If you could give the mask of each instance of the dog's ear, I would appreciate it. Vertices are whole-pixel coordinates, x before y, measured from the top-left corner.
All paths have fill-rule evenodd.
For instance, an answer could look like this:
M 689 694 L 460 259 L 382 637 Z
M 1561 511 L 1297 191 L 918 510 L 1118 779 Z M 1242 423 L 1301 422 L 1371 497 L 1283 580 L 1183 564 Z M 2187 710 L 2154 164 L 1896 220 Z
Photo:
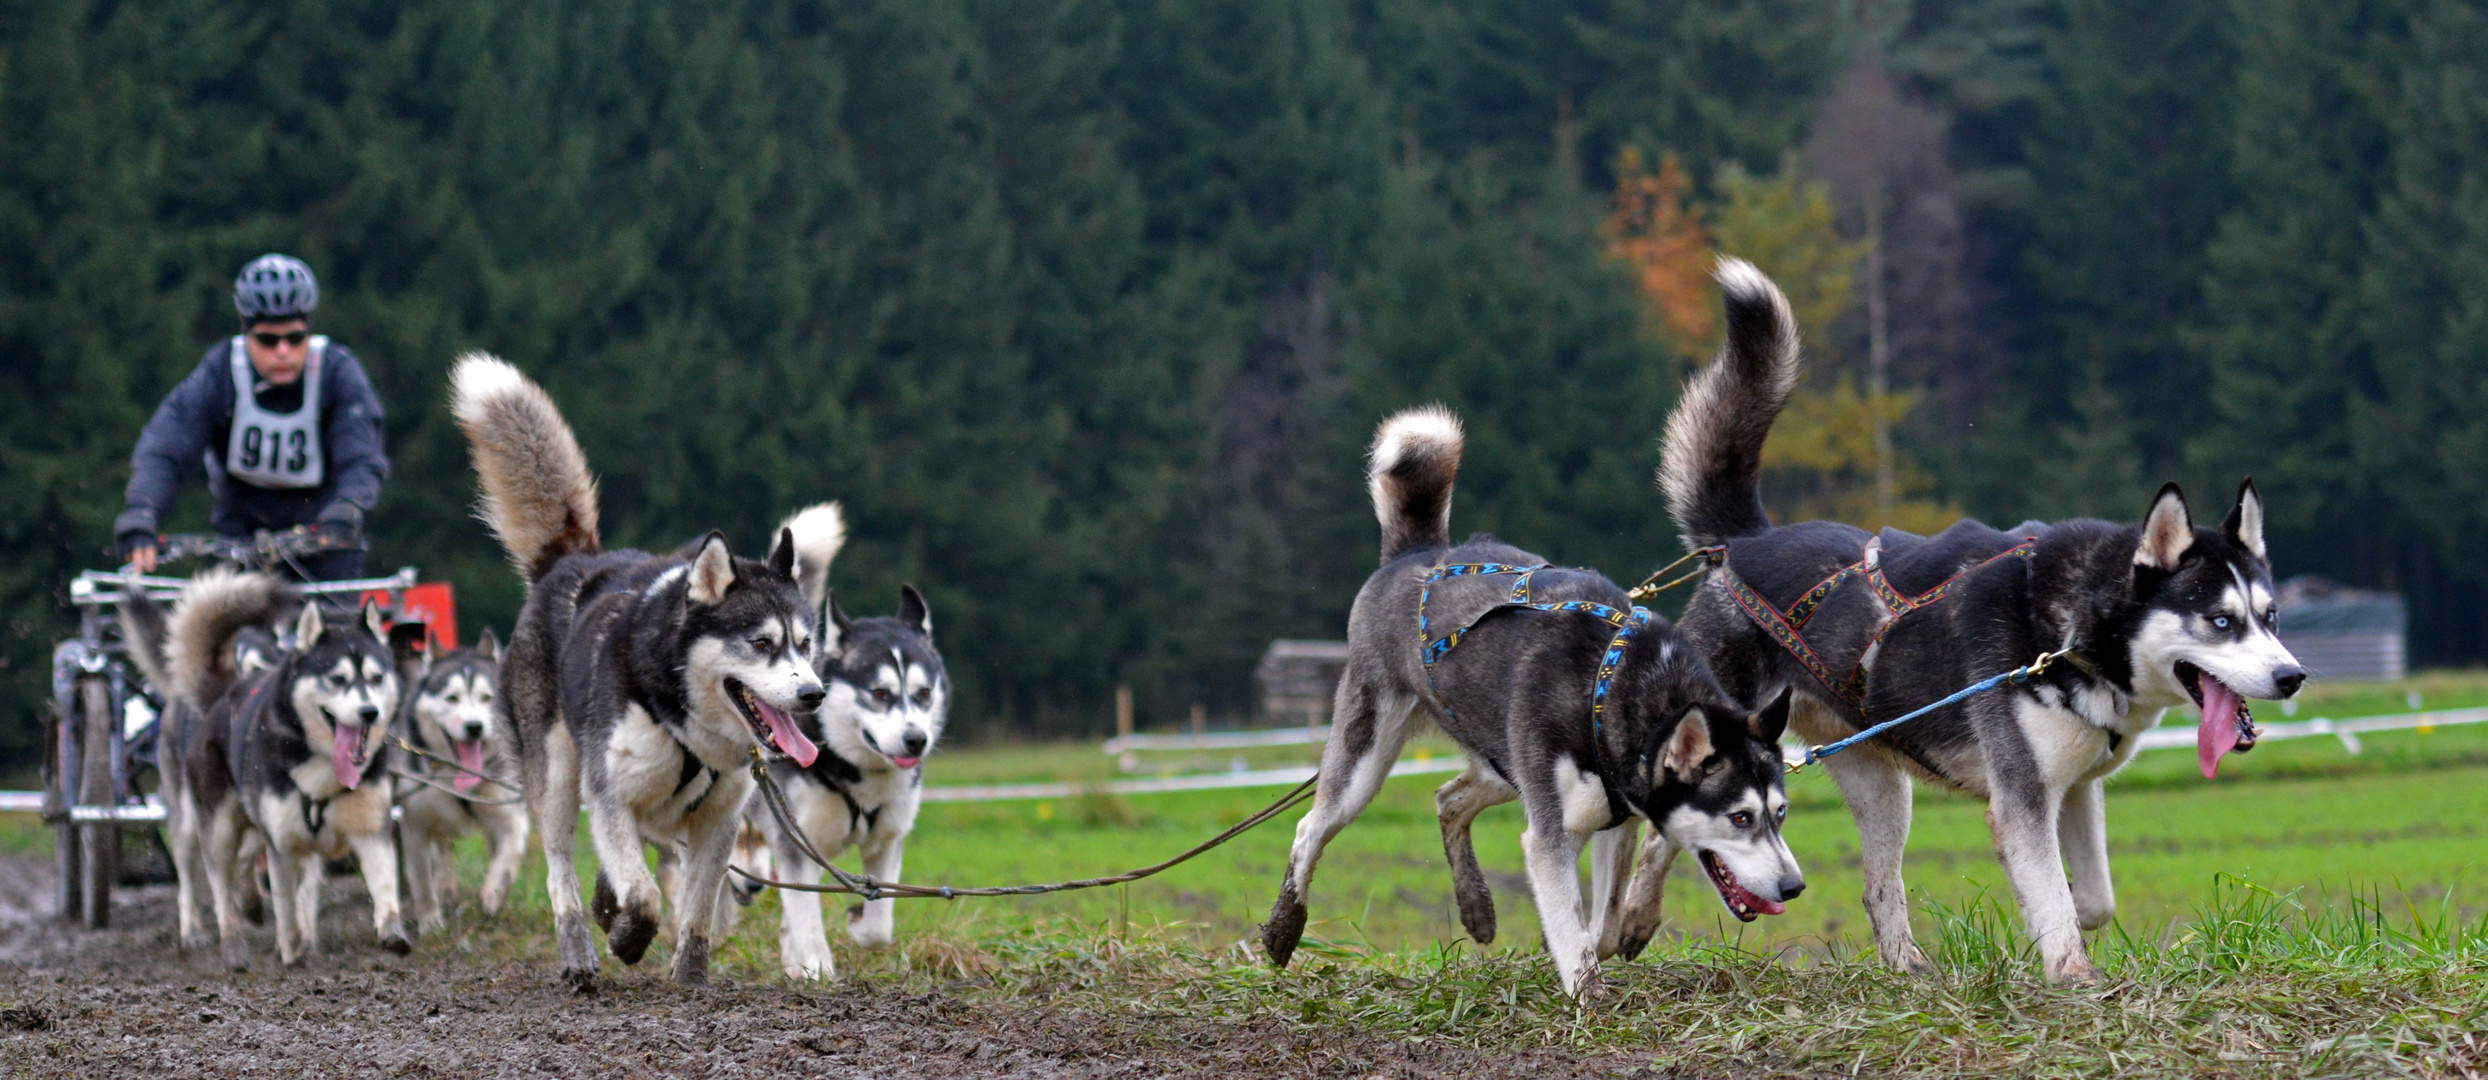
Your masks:
M 911 584 L 903 584 L 899 617 L 902 622 L 913 627 L 928 638 L 932 636 L 929 607 L 921 593 Z
M 734 562 L 722 532 L 712 531 L 700 543 L 689 570 L 687 595 L 692 602 L 704 605 L 714 605 L 721 602 L 736 580 Z
M 2182 491 L 2176 483 L 2170 481 L 2161 488 L 2142 527 L 2142 535 L 2134 557 L 2134 565 L 2164 572 L 2174 572 L 2182 558 L 2191 548 L 2194 540 L 2192 520 Z
M 795 544 L 792 529 L 782 526 L 770 551 L 767 562 L 772 571 L 791 580 L 795 575 Z
M 1687 709 L 1665 744 L 1660 763 L 1663 770 L 1682 781 L 1691 782 L 1702 776 L 1704 764 L 1715 754 L 1707 716 L 1700 707 Z
M 2264 506 L 2250 475 L 2241 483 L 2237 503 L 2229 513 L 2223 524 L 2223 533 L 2230 541 L 2247 550 L 2259 561 L 2269 562 L 2264 536 Z
M 494 629 L 487 626 L 481 633 L 474 648 L 476 653 L 485 660 L 495 662 L 499 661 L 500 644 Z
M 834 590 L 824 588 L 822 625 L 820 631 L 820 654 L 826 658 L 835 659 L 842 655 L 846 638 L 853 621 L 839 606 L 835 598 Z
M 324 631 L 324 618 L 321 612 L 321 604 L 315 599 L 305 603 L 296 623 L 295 636 L 297 649 L 307 651 L 317 643 Z
M 1785 732 L 1790 713 L 1793 688 L 1784 688 L 1774 700 L 1749 718 L 1750 727 L 1755 737 L 1767 745 L 1777 745 Z

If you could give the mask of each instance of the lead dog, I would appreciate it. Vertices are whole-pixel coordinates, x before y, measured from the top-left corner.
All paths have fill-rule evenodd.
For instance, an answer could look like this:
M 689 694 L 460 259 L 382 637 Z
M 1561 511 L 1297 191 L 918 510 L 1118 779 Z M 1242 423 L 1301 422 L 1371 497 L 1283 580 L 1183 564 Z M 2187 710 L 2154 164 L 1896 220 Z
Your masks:
M 1716 550 L 1716 568 L 1693 596 L 1679 626 L 1702 650 L 1729 693 L 1751 697 L 1795 689 L 1791 726 L 1809 742 L 1829 742 L 2061 649 L 2067 657 L 2024 685 L 2007 685 L 1926 716 L 1826 761 L 1860 830 L 1867 908 L 1882 961 L 1912 971 L 1932 968 L 1911 935 L 1900 863 L 1911 817 L 1911 776 L 1986 799 L 1997 852 L 2051 980 L 2095 980 L 2081 932 L 2105 925 L 2115 910 L 2105 838 L 2103 780 L 2132 758 L 2140 735 L 2177 704 L 2201 705 L 2200 754 L 2206 775 L 2232 746 L 2252 743 L 2243 697 L 2290 697 L 2306 675 L 2278 638 L 2262 504 L 2250 480 L 2219 529 L 2197 528 L 2176 485 L 2163 486 L 2138 526 L 2083 519 L 2000 531 L 1966 520 L 1931 538 L 1816 521 L 1775 528 L 1764 514 L 1758 488 L 1761 445 L 1798 379 L 1798 329 L 1778 288 L 1749 264 L 1728 259 L 1719 270 L 1730 326 L 1720 359 L 1694 378 L 1667 425 L 1660 482 L 1688 548 Z M 1645 936 L 1654 913 L 1627 920 Z
M 1325 845 L 1374 799 L 1416 721 L 1431 720 L 1468 753 L 1468 769 L 1437 791 L 1437 805 L 1464 925 L 1482 943 L 1495 934 L 1492 901 L 1470 845 L 1469 826 L 1483 809 L 1518 798 L 1529 822 L 1522 843 L 1547 945 L 1567 993 L 1584 995 L 1596 974 L 1599 942 L 1584 924 L 1577 865 L 1590 838 L 1639 817 L 1667 844 L 1694 850 L 1728 911 L 1741 921 L 1776 912 L 1803 889 L 1802 877 L 1779 832 L 1786 808 L 1777 742 L 1787 712 L 1783 702 L 1752 716 L 1727 696 L 1665 621 L 1633 607 L 1622 589 L 1594 572 L 1546 567 L 1538 557 L 1482 536 L 1452 547 L 1447 520 L 1464 438 L 1455 417 L 1436 406 L 1397 413 L 1379 428 L 1371 455 L 1371 495 L 1382 527 L 1381 566 L 1358 593 L 1349 621 L 1350 658 L 1341 679 L 1315 797 L 1300 824 L 1263 940 L 1273 965 L 1284 967 L 1302 936 L 1312 873 Z
M 599 965 L 573 863 L 576 823 L 584 800 L 600 865 L 593 913 L 617 959 L 635 965 L 657 933 L 663 891 L 647 866 L 644 843 L 666 845 L 682 860 L 672 975 L 682 985 L 706 984 L 714 911 L 751 785 L 750 753 L 765 746 L 808 766 L 818 753 L 791 716 L 818 706 L 826 694 L 809 662 L 815 625 L 792 574 L 797 555 L 820 541 L 782 528 L 765 562 L 733 557 L 722 534 L 713 532 L 681 555 L 601 550 L 594 484 L 574 436 L 545 392 L 497 358 L 469 353 L 453 368 L 453 410 L 471 444 L 485 516 L 529 589 L 505 659 L 503 707 L 518 738 L 526 797 L 542 835 L 561 974 L 576 987 L 589 986 Z
M 398 907 L 397 859 L 388 834 L 392 790 L 386 734 L 398 701 L 397 680 L 377 606 L 365 603 L 358 619 L 331 622 L 317 601 L 302 604 L 291 647 L 278 650 L 268 667 L 237 679 L 233 643 L 238 631 L 272 620 L 293 597 L 273 576 L 210 571 L 187 585 L 168 622 L 167 663 L 173 687 L 198 715 L 182 733 L 178 822 L 204 871 L 213 897 L 224 960 L 237 971 L 247 967 L 249 950 L 241 928 L 249 834 L 255 831 L 266 846 L 279 959 L 289 966 L 318 951 L 318 906 L 325 861 L 354 852 L 374 907 L 375 929 L 382 947 L 404 955 L 410 948 Z
M 922 764 L 946 723 L 949 685 L 941 655 L 934 646 L 929 608 L 914 586 L 904 586 L 897 616 L 850 619 L 827 587 L 827 563 L 799 559 L 799 575 L 808 603 L 825 613 L 814 664 L 829 691 L 819 710 L 799 720 L 824 751 L 807 767 L 779 761 L 770 766 L 798 825 L 819 854 L 833 859 L 850 846 L 861 852 L 865 874 L 881 882 L 900 881 L 904 842 L 915 822 L 921 796 Z M 781 964 L 790 978 L 819 978 L 835 975 L 819 894 L 782 890 Z M 798 884 L 816 884 L 823 870 L 804 856 L 773 815 L 756 803 L 749 813 L 769 842 L 772 864 Z M 883 897 L 851 909 L 847 934 L 860 945 L 881 946 L 891 941 L 895 898 Z M 817 535 L 836 528 L 834 508 L 817 508 L 807 514 L 828 516 L 828 523 L 809 530 Z
M 418 926 L 427 932 L 445 927 L 444 908 L 455 904 L 457 881 L 453 844 L 460 837 L 480 830 L 488 841 L 489 859 L 478 899 L 486 916 L 500 914 L 521 865 L 530 828 L 520 794 L 516 749 L 497 711 L 501 679 L 500 644 L 488 627 L 474 645 L 436 655 L 430 647 L 421 648 L 410 666 L 404 716 L 411 744 L 425 753 L 408 757 L 409 780 L 402 785 L 400 830 L 408 882 Z

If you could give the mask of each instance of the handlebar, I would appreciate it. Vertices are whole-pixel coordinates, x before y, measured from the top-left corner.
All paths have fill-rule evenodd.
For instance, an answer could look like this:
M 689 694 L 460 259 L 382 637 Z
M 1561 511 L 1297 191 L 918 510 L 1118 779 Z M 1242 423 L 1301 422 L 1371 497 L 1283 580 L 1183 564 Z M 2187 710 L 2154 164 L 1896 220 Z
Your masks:
M 162 562 L 201 557 L 238 563 L 268 571 L 286 563 L 293 557 L 343 550 L 363 550 L 363 541 L 324 533 L 315 526 L 299 525 L 285 530 L 259 530 L 248 539 L 211 534 L 190 533 L 164 535 L 157 538 L 158 557 Z
M 148 596 L 159 601 L 171 601 L 191 582 L 185 578 L 90 570 L 83 571 L 70 582 L 70 600 L 76 606 L 100 606 L 117 604 L 128 589 L 144 589 Z M 299 595 L 351 595 L 375 591 L 401 591 L 416 585 L 418 578 L 417 568 L 405 567 L 391 576 L 333 581 L 294 583 L 288 586 Z

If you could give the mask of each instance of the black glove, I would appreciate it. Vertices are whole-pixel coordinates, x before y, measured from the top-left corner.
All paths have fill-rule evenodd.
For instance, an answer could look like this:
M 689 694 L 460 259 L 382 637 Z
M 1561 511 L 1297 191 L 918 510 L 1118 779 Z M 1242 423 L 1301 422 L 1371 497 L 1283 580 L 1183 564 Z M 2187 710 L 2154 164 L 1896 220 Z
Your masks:
M 329 504 L 320 511 L 315 521 L 315 528 L 325 537 L 333 541 L 350 544 L 361 543 L 364 513 L 360 506 L 340 500 Z
M 129 507 L 117 516 L 114 523 L 114 532 L 117 556 L 126 562 L 138 548 L 155 546 L 157 534 L 157 519 L 154 511 L 144 507 Z

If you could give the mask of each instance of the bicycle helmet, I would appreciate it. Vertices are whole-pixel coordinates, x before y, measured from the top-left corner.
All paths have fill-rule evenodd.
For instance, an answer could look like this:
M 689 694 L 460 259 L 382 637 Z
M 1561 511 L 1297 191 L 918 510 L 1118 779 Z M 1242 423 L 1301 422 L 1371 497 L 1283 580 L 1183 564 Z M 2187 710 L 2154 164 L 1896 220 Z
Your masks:
M 286 255 L 271 253 L 255 259 L 243 268 L 234 283 L 234 305 L 245 321 L 278 320 L 308 317 L 316 307 L 319 297 L 316 279 L 309 267 L 299 260 Z

